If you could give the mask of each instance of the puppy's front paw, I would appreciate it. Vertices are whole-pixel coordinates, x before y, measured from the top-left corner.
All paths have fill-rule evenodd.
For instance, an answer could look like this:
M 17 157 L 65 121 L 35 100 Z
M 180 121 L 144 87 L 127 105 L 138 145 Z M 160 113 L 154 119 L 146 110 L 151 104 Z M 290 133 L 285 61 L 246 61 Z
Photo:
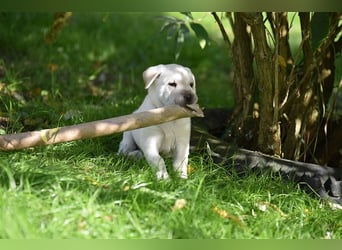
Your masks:
M 179 177 L 183 179 L 187 179 L 188 177 L 187 167 L 183 166 L 184 167 L 177 167 L 179 168 L 175 167 L 174 169 L 176 173 L 177 173 Z
M 188 179 L 188 177 L 187 173 L 179 173 L 179 177 L 183 179 Z
M 169 179 L 169 175 L 168 175 L 167 171 L 163 170 L 158 170 L 156 174 L 157 180 L 165 180 Z

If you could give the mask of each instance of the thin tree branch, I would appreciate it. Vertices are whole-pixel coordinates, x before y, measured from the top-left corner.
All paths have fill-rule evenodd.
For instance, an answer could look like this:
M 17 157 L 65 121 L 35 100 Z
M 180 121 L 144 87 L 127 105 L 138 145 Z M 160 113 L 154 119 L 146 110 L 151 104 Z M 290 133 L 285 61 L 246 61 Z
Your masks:
M 232 47 L 232 45 L 230 41 L 227 33 L 221 21 L 216 12 L 211 12 L 211 13 L 216 21 L 219 27 L 224 40 L 226 45 L 229 52 L 230 54 Z

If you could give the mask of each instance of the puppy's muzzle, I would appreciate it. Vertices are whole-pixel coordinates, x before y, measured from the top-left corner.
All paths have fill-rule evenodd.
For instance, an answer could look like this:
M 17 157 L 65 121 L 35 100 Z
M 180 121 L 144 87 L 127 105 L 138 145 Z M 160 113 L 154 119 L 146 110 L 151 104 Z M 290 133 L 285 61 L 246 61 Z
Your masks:
M 183 91 L 175 101 L 175 103 L 181 106 L 185 106 L 187 105 L 196 103 L 198 99 L 196 95 L 192 92 L 188 91 Z

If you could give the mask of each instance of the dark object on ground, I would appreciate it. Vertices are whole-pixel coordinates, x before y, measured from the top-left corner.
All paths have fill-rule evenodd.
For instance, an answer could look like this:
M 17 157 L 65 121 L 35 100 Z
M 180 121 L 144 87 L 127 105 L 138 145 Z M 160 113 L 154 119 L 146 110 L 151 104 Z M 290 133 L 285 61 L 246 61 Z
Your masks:
M 228 119 L 227 115 L 218 115 L 225 110 L 221 110 L 211 111 L 205 110 L 205 117 L 198 120 L 194 118 L 191 142 L 192 150 L 203 152 L 203 150 L 210 153 L 213 160 L 217 163 L 227 167 L 233 167 L 238 174 L 244 174 L 253 171 L 263 172 L 268 170 L 279 172 L 284 180 L 290 180 L 300 184 L 303 189 L 314 193 L 321 198 L 335 203 L 342 204 L 342 168 L 335 168 L 309 163 L 288 160 L 274 157 L 254 151 L 238 148 L 212 135 L 209 131 L 213 130 L 217 132 L 217 128 L 223 125 L 222 119 Z M 217 126 L 212 125 L 217 117 L 220 119 L 216 122 Z

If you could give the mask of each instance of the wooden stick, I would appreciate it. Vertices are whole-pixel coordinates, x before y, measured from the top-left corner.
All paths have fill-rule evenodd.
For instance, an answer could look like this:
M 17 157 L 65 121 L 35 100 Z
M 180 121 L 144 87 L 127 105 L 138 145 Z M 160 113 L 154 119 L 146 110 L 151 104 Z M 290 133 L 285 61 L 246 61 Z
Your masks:
M 203 113 L 196 103 L 196 105 L 189 105 L 187 108 L 175 105 L 165 107 L 118 117 L 68 126 L 37 131 L 3 135 L 0 136 L 0 151 L 17 150 L 42 145 L 47 145 L 83 139 L 98 137 L 135 129 L 160 124 L 182 118 L 191 117 L 203 117 Z

